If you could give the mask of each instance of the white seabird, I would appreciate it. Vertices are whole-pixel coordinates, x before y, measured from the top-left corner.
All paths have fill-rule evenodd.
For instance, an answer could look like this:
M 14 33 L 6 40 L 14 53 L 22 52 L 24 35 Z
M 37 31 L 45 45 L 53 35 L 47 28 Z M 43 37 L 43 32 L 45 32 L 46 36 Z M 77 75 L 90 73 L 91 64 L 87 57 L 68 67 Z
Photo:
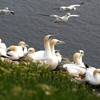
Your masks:
M 55 15 L 51 15 L 49 16 L 55 18 L 54 22 L 56 23 L 63 22 L 67 22 L 69 18 L 74 17 L 80 17 L 80 15 L 71 15 L 71 13 L 67 13 L 66 15 L 62 16 Z
M 60 44 L 64 42 L 57 39 L 53 39 L 49 38 L 53 35 L 46 35 L 44 38 L 44 46 L 45 50 L 36 51 L 35 53 L 35 50 L 32 48 L 31 48 L 28 50 L 29 52 L 27 56 L 29 58 L 34 62 L 35 61 L 43 62 L 44 63 L 48 64 L 50 69 L 55 69 L 57 66 L 59 62 L 59 57 L 61 60 L 60 56 L 56 55 L 55 50 L 55 46 L 56 44 Z
M 11 15 L 9 14 L 14 15 L 15 14 L 14 11 L 11 10 L 7 7 L 3 8 L 5 9 L 0 9 L 0 15 Z
M 63 65 L 63 68 L 66 69 L 66 70 L 69 74 L 73 76 L 78 77 L 81 75 L 84 75 L 86 71 L 86 68 L 83 61 L 82 60 L 82 59 L 84 55 L 84 51 L 82 50 L 77 51 L 79 52 L 74 53 L 73 57 L 74 63 L 66 64 Z
M 85 76 L 85 81 L 86 81 L 92 85 L 100 85 L 100 69 L 98 69 L 94 67 L 91 67 L 87 68 Z
M 7 55 L 6 54 L 7 48 L 5 42 L 4 44 L 0 38 L 0 57 L 6 57 Z
M 69 11 L 73 10 L 76 11 L 77 7 L 80 7 L 82 5 L 78 4 L 74 4 L 76 5 L 64 6 L 59 7 L 59 10 L 62 11 Z
M 57 39 L 51 39 L 50 42 L 50 44 L 52 55 L 56 56 L 58 60 L 58 62 L 59 64 L 62 60 L 62 54 L 61 56 L 60 52 L 57 52 L 59 51 L 55 49 L 55 46 L 58 44 L 64 44 L 66 42 L 62 41 L 61 41 Z
M 35 52 L 31 54 L 31 59 L 33 59 L 33 61 L 41 61 L 45 62 L 46 56 L 49 54 L 51 54 L 51 51 L 49 41 L 52 37 L 54 35 L 46 35 L 43 40 L 44 42 L 44 50 L 40 50 Z M 27 56 L 28 56 L 28 55 L 27 54 Z
M 18 47 L 17 45 L 11 45 L 11 46 L 7 48 L 7 55 L 9 59 L 14 60 L 18 60 L 23 57 L 27 54 L 27 46 L 28 46 L 25 42 L 21 41 L 18 43 Z

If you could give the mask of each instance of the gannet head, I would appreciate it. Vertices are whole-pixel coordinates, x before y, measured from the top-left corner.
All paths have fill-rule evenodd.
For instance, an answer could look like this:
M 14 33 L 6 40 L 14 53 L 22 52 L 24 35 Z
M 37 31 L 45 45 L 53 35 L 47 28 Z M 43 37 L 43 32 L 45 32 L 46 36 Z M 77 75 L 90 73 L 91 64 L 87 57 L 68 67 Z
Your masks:
M 83 50 L 79 50 L 79 51 L 73 54 L 73 61 L 78 64 L 82 62 L 82 58 L 84 55 L 84 51 Z
M 84 56 L 84 51 L 82 50 L 77 51 L 82 55 L 80 56 Z
M 33 48 L 29 48 L 28 51 L 29 55 L 30 54 L 35 52 L 35 49 Z
M 66 42 L 62 41 L 61 41 L 57 39 L 53 39 L 51 40 L 50 41 L 51 46 L 52 45 L 63 44 Z
M 47 40 L 53 39 L 51 38 L 55 36 L 53 35 L 46 35 L 44 38 L 44 42 L 49 41 Z
M 63 10 L 67 9 L 66 8 L 66 6 L 61 6 L 60 9 L 60 11 Z
M 66 13 L 67 16 L 70 16 L 72 14 L 70 13 Z
M 20 41 L 18 44 L 18 46 L 27 47 L 29 46 L 23 41 Z
M 100 76 L 100 69 L 95 69 L 93 73 L 93 76 L 96 76 L 98 73 Z

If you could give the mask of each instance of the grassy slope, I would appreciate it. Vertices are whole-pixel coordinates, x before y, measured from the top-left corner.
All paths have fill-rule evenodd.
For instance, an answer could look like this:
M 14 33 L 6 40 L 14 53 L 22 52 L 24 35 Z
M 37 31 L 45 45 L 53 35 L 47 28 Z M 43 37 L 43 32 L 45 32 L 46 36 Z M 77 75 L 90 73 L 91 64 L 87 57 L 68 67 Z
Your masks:
M 42 67 L 47 66 L 45 65 L 41 66 L 40 64 L 35 64 L 25 65 L 23 64 L 19 65 L 15 65 L 7 64 L 0 62 L 0 100 L 100 100 L 100 97 L 95 96 L 88 86 L 87 86 L 83 84 L 78 84 L 74 82 L 71 82 L 70 79 L 66 73 L 50 71 Z M 38 69 L 37 67 L 38 65 Z

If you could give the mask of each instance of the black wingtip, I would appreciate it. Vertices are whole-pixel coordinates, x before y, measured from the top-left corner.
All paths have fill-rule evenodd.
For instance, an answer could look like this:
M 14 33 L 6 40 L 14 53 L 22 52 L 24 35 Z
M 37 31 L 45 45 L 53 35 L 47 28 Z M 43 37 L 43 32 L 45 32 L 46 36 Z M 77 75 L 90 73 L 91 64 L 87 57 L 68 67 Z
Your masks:
M 80 2 L 80 5 L 84 5 L 84 2 Z
M 13 11 L 9 12 L 13 15 L 15 15 L 15 12 Z

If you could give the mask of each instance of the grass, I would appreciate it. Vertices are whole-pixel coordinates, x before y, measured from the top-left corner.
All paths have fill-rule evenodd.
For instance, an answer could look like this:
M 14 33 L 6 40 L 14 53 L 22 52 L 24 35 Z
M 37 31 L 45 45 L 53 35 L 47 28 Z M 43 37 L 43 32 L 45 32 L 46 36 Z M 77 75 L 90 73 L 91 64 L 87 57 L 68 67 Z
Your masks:
M 42 65 L 38 63 L 32 63 L 28 65 L 24 64 L 17 65 L 0 62 L 0 100 L 100 100 L 100 97 L 96 96 L 90 87 L 84 84 L 79 84 L 70 80 L 70 76 L 68 76 L 65 72 L 61 72 L 51 71 L 47 69 L 47 65 Z

